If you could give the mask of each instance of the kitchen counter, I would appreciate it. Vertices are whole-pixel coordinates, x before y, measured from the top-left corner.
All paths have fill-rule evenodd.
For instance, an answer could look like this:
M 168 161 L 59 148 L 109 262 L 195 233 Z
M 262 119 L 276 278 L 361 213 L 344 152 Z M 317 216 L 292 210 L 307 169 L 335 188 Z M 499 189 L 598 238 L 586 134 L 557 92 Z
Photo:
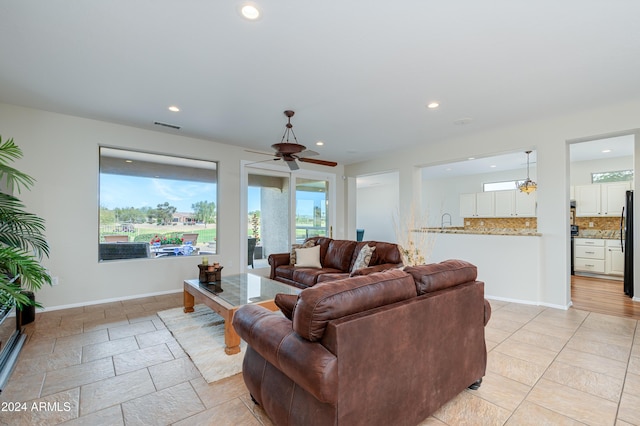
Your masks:
M 604 239 L 613 239 L 620 240 L 620 230 L 580 230 L 577 236 L 573 236 L 576 238 Z
M 501 228 L 482 228 L 466 229 L 462 227 L 453 227 L 437 228 L 422 228 L 416 232 L 422 232 L 446 234 L 458 234 L 481 235 L 495 235 L 518 236 L 541 236 L 542 234 L 533 229 L 523 229 Z

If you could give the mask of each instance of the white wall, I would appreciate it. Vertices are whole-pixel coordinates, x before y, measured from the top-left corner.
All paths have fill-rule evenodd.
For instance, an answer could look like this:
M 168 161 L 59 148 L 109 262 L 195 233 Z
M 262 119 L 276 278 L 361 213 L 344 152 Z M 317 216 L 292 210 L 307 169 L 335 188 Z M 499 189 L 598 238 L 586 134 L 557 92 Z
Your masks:
M 356 213 L 356 228 L 365 230 L 364 240 L 394 242 L 396 241 L 396 230 L 394 224 L 394 220 L 398 213 L 398 205 L 399 183 L 398 172 L 385 173 L 384 184 L 379 185 L 357 188 Z
M 569 152 L 568 141 L 575 142 L 634 132 L 640 125 L 640 100 L 635 100 L 530 122 L 520 123 L 489 131 L 474 131 L 471 127 L 461 136 L 446 140 L 424 140 L 418 147 L 390 152 L 377 159 L 350 165 L 345 168 L 346 176 L 359 176 L 396 168 L 400 173 L 400 205 L 402 209 L 407 209 L 420 191 L 420 182 L 415 177 L 420 166 L 450 162 L 471 156 L 481 157 L 503 152 L 523 151 L 533 147 L 537 150 L 538 216 L 538 230 L 542 235 L 540 239 L 540 252 L 538 268 L 540 281 L 536 299 L 530 302 L 556 306 L 568 306 L 570 302 L 570 272 L 569 205 Z M 481 268 L 500 268 L 500 259 L 487 261 Z M 636 274 L 635 293 L 640 295 L 640 274 Z M 492 251 L 493 240 L 487 239 L 486 251 Z M 640 217 L 640 209 L 636 209 L 636 224 Z M 523 259 L 530 253 L 521 252 Z M 636 150 L 640 142 L 636 136 Z M 513 280 L 517 281 L 518 275 L 513 275 Z
M 183 257 L 118 261 L 98 263 L 98 146 L 103 145 L 219 161 L 218 224 L 218 255 L 212 258 L 224 265 L 226 274 L 239 272 L 241 253 L 241 220 L 246 211 L 241 211 L 240 197 L 246 196 L 240 185 L 240 160 L 260 161 L 263 157 L 247 153 L 241 148 L 202 140 L 14 106 L 0 103 L 0 133 L 4 139 L 13 138 L 24 153 L 24 158 L 15 164 L 18 169 L 34 177 L 37 181 L 32 191 L 19 194 L 28 211 L 44 218 L 46 222 L 46 234 L 51 250 L 51 256 L 43 262 L 59 280 L 59 286 L 43 288 L 36 296 L 39 302 L 50 308 L 181 290 L 184 278 L 196 278 L 199 257 Z M 335 227 L 337 238 L 343 237 L 345 231 L 343 201 L 345 197 L 343 179 L 336 179 L 337 214 Z M 328 171 L 326 167 L 305 164 L 304 169 Z M 339 166 L 330 171 L 342 176 L 344 167 Z
M 526 303 L 537 303 L 540 284 L 539 268 L 540 244 L 540 237 L 534 236 L 502 236 L 492 235 L 446 234 L 436 233 L 433 242 L 432 262 L 439 262 L 449 259 L 462 259 L 478 266 L 478 280 L 485 282 L 485 295 L 490 298 Z M 529 253 L 526 263 L 522 259 L 522 253 Z
M 627 170 L 633 169 L 633 156 L 626 156 L 608 159 L 573 162 L 571 163 L 570 176 L 570 181 L 571 185 L 585 185 L 593 183 L 591 173 L 596 172 L 605 172 Z

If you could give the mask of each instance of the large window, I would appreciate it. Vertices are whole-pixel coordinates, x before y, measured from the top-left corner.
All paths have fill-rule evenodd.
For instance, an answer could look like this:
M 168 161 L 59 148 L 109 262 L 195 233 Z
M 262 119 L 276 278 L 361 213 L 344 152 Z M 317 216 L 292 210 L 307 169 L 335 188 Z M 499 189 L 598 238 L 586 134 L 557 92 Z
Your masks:
M 483 184 L 483 191 L 486 192 L 495 191 L 512 190 L 517 189 L 519 185 L 524 181 L 521 180 L 512 180 L 508 181 L 484 183 Z
M 99 227 L 99 261 L 142 257 L 159 258 L 188 255 L 204 255 L 217 253 L 217 162 L 102 147 L 100 151 Z

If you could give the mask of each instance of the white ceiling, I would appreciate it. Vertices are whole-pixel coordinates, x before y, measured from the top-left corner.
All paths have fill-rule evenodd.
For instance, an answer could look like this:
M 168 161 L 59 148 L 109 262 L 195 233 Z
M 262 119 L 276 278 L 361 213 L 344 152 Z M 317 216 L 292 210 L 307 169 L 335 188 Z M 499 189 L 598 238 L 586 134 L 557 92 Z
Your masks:
M 480 158 L 470 158 L 450 163 L 429 166 L 422 169 L 422 179 L 437 179 L 458 176 L 482 174 L 509 170 L 526 169 L 527 163 L 527 156 L 525 152 L 515 152 Z M 621 136 L 570 144 L 570 162 L 601 160 L 618 157 L 633 156 L 634 152 L 634 135 Z M 537 153 L 534 149 L 530 155 L 530 168 L 535 167 L 537 162 Z
M 0 2 L 0 53 L 0 102 L 30 107 L 217 141 L 263 151 L 280 140 L 285 125 L 284 109 L 296 110 L 293 122 L 298 141 L 321 153 L 320 157 L 346 164 L 371 158 L 399 148 L 425 144 L 519 121 L 532 120 L 640 97 L 640 63 L 640 2 L 631 0 L 499 1 L 494 2 L 409 0 L 389 1 L 255 1 L 264 15 L 256 22 L 245 21 L 238 13 L 239 1 L 171 0 L 52 1 L 25 0 Z M 182 126 L 178 131 L 153 125 L 156 121 Z M 436 111 L 424 106 L 435 99 L 442 104 Z M 175 114 L 166 109 L 175 104 L 183 110 Z M 453 124 L 460 119 L 471 119 L 465 126 Z M 322 148 L 313 145 L 318 139 L 326 142 Z

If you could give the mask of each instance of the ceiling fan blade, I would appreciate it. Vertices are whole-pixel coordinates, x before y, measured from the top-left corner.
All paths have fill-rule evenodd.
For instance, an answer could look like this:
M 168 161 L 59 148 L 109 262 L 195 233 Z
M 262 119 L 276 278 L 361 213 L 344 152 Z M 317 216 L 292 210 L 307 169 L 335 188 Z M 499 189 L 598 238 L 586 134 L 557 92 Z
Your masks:
M 319 153 L 312 150 L 305 150 L 296 155 L 299 158 L 303 158 L 320 155 Z
M 325 166 L 333 167 L 337 166 L 337 162 L 318 159 L 308 158 L 303 157 L 298 159 L 300 160 L 299 161 L 310 163 L 317 164 Z
M 295 160 L 285 160 L 290 169 L 290 170 L 294 171 L 299 169 L 299 167 Z
M 258 161 L 254 162 L 252 162 L 245 165 L 247 166 L 251 166 L 251 165 L 263 163 L 273 161 L 277 161 L 281 159 L 279 158 L 270 158 L 272 159 Z
M 263 155 L 267 155 L 272 157 L 275 155 L 272 153 L 268 153 L 256 151 L 250 150 L 246 150 L 245 148 L 245 152 L 254 153 Z

